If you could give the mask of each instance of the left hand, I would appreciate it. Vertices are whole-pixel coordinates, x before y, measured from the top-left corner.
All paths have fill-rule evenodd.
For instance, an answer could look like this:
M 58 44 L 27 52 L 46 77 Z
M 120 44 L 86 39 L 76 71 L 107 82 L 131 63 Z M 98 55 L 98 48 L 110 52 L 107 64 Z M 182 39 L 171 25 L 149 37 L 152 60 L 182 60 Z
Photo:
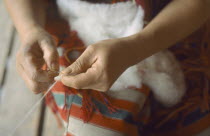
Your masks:
M 61 80 L 64 85 L 74 88 L 79 89 L 91 89 L 105 92 L 106 91 L 108 90 L 117 79 L 129 66 L 133 65 L 134 61 L 132 53 L 132 51 L 130 51 L 129 42 L 126 38 L 122 38 L 120 39 L 113 39 L 101 41 L 95 44 L 88 46 L 87 48 L 79 58 L 71 65 L 65 69 L 61 72 Z

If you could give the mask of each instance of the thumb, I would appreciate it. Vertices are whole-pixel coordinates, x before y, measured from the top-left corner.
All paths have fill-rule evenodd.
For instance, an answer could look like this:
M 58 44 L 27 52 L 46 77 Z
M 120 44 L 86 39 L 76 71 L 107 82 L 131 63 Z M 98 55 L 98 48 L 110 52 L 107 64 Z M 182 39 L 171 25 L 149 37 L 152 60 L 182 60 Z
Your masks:
M 39 44 L 41 44 L 41 48 L 43 51 L 43 57 L 49 69 L 53 71 L 59 71 L 58 57 L 58 53 L 56 48 L 55 43 L 52 38 L 52 41 L 51 39 L 47 40 L 46 39 L 44 40 Z
M 94 57 L 92 56 L 94 56 L 92 52 L 88 47 L 77 60 L 68 67 L 61 72 L 61 73 L 63 76 L 68 75 L 74 75 L 88 71 L 86 70 L 89 69 L 95 61 Z

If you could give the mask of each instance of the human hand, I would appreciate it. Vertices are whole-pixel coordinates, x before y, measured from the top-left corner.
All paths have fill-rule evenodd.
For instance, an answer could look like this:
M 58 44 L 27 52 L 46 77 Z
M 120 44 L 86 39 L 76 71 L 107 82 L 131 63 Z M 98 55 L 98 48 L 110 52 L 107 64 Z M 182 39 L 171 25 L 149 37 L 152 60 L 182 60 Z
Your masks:
M 38 27 L 35 27 L 30 29 L 25 35 L 21 37 L 22 43 L 22 45 L 18 51 L 17 55 L 16 64 L 17 69 L 19 73 L 26 83 L 29 88 L 35 93 L 39 93 L 48 89 L 49 85 L 53 82 L 53 78 L 57 75 L 59 69 L 58 60 L 58 54 L 56 48 L 54 39 L 43 29 Z M 42 70 L 42 68 L 45 63 L 49 69 L 49 71 L 45 70 Z
M 105 40 L 89 46 L 87 48 L 79 58 L 72 64 L 61 72 L 61 80 L 64 85 L 78 89 L 91 89 L 105 92 L 106 91 L 108 90 L 121 74 L 130 66 L 134 63 L 134 59 L 132 58 L 133 56 L 129 49 L 129 41 L 126 41 L 128 40 L 124 38 L 122 39 L 115 39 Z

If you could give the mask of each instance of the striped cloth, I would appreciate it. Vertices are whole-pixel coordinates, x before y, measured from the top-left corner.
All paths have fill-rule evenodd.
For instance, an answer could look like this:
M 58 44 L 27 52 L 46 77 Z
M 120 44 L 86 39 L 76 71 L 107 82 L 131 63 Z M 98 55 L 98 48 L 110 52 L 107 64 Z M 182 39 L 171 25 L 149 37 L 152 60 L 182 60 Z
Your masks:
M 114 93 L 109 91 L 105 94 L 100 94 L 93 90 L 86 90 L 86 91 L 91 93 L 91 95 L 86 97 L 91 97 L 90 105 L 87 109 L 87 112 L 92 112 L 88 110 L 93 107 L 93 112 L 88 121 L 85 120 L 87 115 L 83 109 L 89 105 L 84 105 L 85 101 L 84 100 L 85 95 L 81 94 L 85 91 L 83 90 L 78 90 L 64 86 L 60 81 L 52 88 L 52 93 L 47 96 L 47 103 L 53 110 L 56 115 L 59 115 L 64 122 L 66 129 L 67 127 L 66 134 L 71 135 L 79 136 L 77 135 L 104 136 L 120 136 L 127 135 L 138 136 L 138 129 L 139 123 L 138 116 L 139 112 L 142 108 L 146 100 L 149 95 L 150 90 L 144 85 L 140 88 L 131 89 L 125 88 L 126 91 L 119 91 Z M 59 45 L 58 49 L 60 53 L 60 64 L 63 68 L 71 64 L 76 58 L 71 58 L 70 54 L 76 54 L 79 56 L 84 50 L 84 46 L 82 46 L 82 43 L 77 36 L 75 31 L 71 31 L 68 40 Z
M 65 127 L 68 123 L 68 135 L 79 135 L 84 136 L 82 135 L 99 136 L 118 136 L 127 135 L 138 136 L 138 127 L 139 123 L 137 119 L 138 113 L 141 109 L 149 93 L 149 89 L 145 86 L 139 90 L 127 90 L 130 92 L 123 91 L 123 93 L 119 92 L 111 96 L 110 102 L 117 107 L 117 111 L 113 112 L 109 112 L 108 107 L 99 101 L 95 99 L 93 99 L 94 104 L 98 107 L 98 111 L 94 111 L 91 119 L 87 122 L 83 122 L 84 115 L 82 111 L 82 96 L 75 94 L 66 94 L 66 97 L 64 91 L 68 88 L 64 86 L 59 82 L 53 89 L 52 94 L 56 103 L 57 109 L 61 117 L 65 122 Z M 65 103 L 66 98 L 66 105 Z
M 206 23 L 204 27 L 203 27 L 191 36 L 171 48 L 172 51 L 180 61 L 182 67 L 185 73 L 188 89 L 187 94 L 181 103 L 171 108 L 165 108 L 160 105 L 150 96 L 149 89 L 145 86 L 138 89 L 130 89 L 128 93 L 120 93 L 111 95 L 107 93 L 108 97 L 102 97 L 109 100 L 102 100 L 92 99 L 94 110 L 91 115 L 87 115 L 91 117 L 85 124 L 85 112 L 83 102 L 83 95 L 80 95 L 77 90 L 63 86 L 60 82 L 53 88 L 52 93 L 47 96 L 46 100 L 47 104 L 52 110 L 56 116 L 62 119 L 67 128 L 66 135 L 105 136 L 119 136 L 123 135 L 136 136 L 141 133 L 141 136 L 181 136 L 179 135 L 190 136 L 195 135 L 210 126 L 210 110 L 209 105 L 210 101 L 209 97 L 210 91 L 209 87 L 210 79 L 209 75 L 210 49 L 210 23 Z M 71 51 L 79 56 L 84 49 L 82 41 L 77 37 L 77 33 L 70 30 L 68 23 L 57 15 L 55 4 L 49 0 L 48 7 L 51 12 L 48 12 L 48 16 L 46 28 L 48 32 L 55 36 L 60 54 L 60 66 L 63 68 L 71 64 L 76 58 L 70 55 Z M 149 7 L 154 9 L 146 9 L 152 13 L 152 19 L 170 0 L 148 0 Z M 136 0 L 141 4 L 144 0 Z
M 81 90 L 70 88 L 65 86 L 59 81 L 54 87 L 49 95 L 47 95 L 46 100 L 47 104 L 57 116 L 57 118 L 61 118 L 64 122 L 64 125 L 66 129 L 65 135 L 72 136 L 127 136 L 125 135 L 134 136 L 139 136 L 138 128 L 142 123 L 138 117 L 139 113 L 144 105 L 150 92 L 149 88 L 144 85 L 140 88 L 125 88 L 125 90 L 116 92 L 115 93 L 111 92 L 102 93 L 97 91 L 91 90 Z M 56 19 L 48 23 L 47 30 L 53 35 L 54 35 L 57 42 L 58 47 L 60 68 L 62 69 L 68 66 L 77 59 L 76 58 L 85 50 L 83 42 L 79 38 L 76 31 L 71 31 L 68 25 L 65 21 L 61 19 L 58 16 L 53 18 L 47 19 L 49 20 Z

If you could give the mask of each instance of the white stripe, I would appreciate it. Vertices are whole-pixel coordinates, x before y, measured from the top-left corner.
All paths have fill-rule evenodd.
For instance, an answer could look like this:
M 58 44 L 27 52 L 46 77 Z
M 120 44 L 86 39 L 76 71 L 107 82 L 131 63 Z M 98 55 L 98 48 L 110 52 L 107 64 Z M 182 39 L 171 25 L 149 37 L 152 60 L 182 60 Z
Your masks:
M 93 124 L 89 123 L 85 123 L 81 120 L 77 119 L 73 117 L 70 117 L 69 119 L 69 123 L 68 132 L 74 135 L 75 136 L 123 136 L 125 135 L 121 133 L 114 130 L 113 130 L 99 126 L 97 126 Z M 64 126 L 68 125 L 66 124 L 68 123 L 64 123 Z
M 61 47 L 57 47 L 58 54 L 60 57 L 63 56 L 64 50 L 65 49 Z
M 140 105 L 140 107 L 143 106 L 144 103 L 147 97 L 146 96 L 146 95 L 141 92 L 140 92 L 136 90 L 128 89 L 124 89 L 126 90 L 118 91 L 107 91 L 106 93 L 110 96 L 114 98 L 128 101 L 136 103 Z
M 117 99 L 119 99 L 129 101 L 134 103 L 139 104 L 140 109 L 142 107 L 143 107 L 144 104 L 146 100 L 147 96 L 141 92 L 140 92 L 136 90 L 128 89 L 126 89 L 122 91 L 107 91 L 106 94 L 111 97 Z M 54 91 L 53 93 L 57 94 L 61 94 L 64 95 L 63 92 L 58 92 Z M 61 106 L 57 105 L 60 107 L 63 107 L 63 105 Z

